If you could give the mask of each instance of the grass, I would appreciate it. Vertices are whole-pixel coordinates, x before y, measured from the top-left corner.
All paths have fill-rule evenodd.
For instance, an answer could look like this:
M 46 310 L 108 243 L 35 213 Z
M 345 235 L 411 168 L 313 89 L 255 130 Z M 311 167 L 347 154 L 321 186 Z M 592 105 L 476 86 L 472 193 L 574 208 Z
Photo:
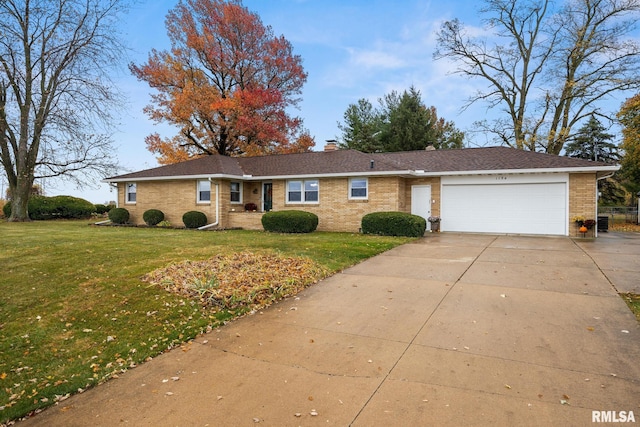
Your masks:
M 638 321 L 640 322 L 640 295 L 629 293 L 620 294 L 631 310 L 635 315 Z
M 0 264 L 2 268 L 0 302 L 0 424 L 24 416 L 35 410 L 65 399 L 71 394 L 83 391 L 192 338 L 205 331 L 243 313 L 243 309 L 217 311 L 203 306 L 199 301 L 168 292 L 141 280 L 145 274 L 174 262 L 208 259 L 216 255 L 250 251 L 260 253 L 308 257 L 330 272 L 335 272 L 412 239 L 340 233 L 317 232 L 301 235 L 286 235 L 247 231 L 202 232 L 152 228 L 90 227 L 85 220 L 60 222 L 0 223 Z

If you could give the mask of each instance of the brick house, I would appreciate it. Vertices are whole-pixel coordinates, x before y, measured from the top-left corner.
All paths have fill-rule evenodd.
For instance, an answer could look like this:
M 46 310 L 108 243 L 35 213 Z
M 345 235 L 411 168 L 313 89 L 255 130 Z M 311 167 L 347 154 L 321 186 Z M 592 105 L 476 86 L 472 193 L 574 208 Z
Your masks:
M 440 216 L 440 231 L 578 236 L 578 229 L 571 219 L 578 215 L 594 220 L 597 216 L 597 181 L 613 174 L 618 166 L 584 160 L 500 147 L 384 153 L 364 153 L 353 150 L 338 150 L 330 145 L 321 152 L 234 158 L 215 155 L 104 179 L 118 188 L 118 205 L 130 211 L 130 222 L 142 224 L 143 213 L 149 209 L 160 209 L 171 224 L 181 224 L 182 215 L 189 210 L 204 211 L 210 223 L 206 228 L 229 228 L 262 229 L 260 221 L 263 211 L 297 209 L 315 213 L 319 218 L 318 230 L 352 232 L 359 232 L 362 217 L 367 213 L 381 211 L 402 211 L 426 217 Z M 245 211 L 245 205 L 255 204 L 257 210 Z

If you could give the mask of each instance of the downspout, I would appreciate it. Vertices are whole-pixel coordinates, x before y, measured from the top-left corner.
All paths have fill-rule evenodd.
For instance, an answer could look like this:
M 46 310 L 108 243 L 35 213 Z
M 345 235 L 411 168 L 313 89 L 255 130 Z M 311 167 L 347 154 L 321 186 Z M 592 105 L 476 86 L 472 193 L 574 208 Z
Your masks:
M 215 216 L 216 218 L 214 223 L 208 224 L 198 228 L 198 230 L 205 230 L 212 227 L 217 226 L 219 223 L 219 184 L 215 182 L 215 190 L 216 194 L 215 205 L 215 212 L 216 212 Z M 211 182 L 211 177 L 209 177 L 209 181 Z
M 598 202 L 599 196 L 598 185 L 598 181 L 606 179 L 611 177 L 616 173 L 614 172 L 613 172 L 609 174 L 601 177 L 600 178 L 596 177 L 596 190 L 595 188 L 596 194 L 596 207 L 595 205 L 596 211 L 596 227 L 594 235 L 597 239 L 598 235 L 598 228 L 597 224 L 598 212 Z

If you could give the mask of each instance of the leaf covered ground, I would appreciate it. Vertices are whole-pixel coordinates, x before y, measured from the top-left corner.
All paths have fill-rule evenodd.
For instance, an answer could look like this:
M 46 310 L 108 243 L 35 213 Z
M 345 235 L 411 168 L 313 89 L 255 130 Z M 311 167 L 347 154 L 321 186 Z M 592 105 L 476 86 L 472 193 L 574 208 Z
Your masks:
M 220 254 L 206 260 L 198 261 L 185 261 L 171 264 L 166 267 L 160 268 L 144 276 L 143 280 L 171 292 L 199 300 L 204 305 L 221 309 L 232 310 L 242 306 L 252 309 L 261 308 L 288 296 L 294 295 L 304 288 L 327 276 L 328 271 L 310 259 L 302 257 L 286 257 L 281 255 L 241 252 L 232 254 Z
M 633 232 L 640 233 L 640 225 L 632 223 L 619 223 L 615 224 L 611 224 L 609 227 L 610 232 L 611 231 L 618 232 Z

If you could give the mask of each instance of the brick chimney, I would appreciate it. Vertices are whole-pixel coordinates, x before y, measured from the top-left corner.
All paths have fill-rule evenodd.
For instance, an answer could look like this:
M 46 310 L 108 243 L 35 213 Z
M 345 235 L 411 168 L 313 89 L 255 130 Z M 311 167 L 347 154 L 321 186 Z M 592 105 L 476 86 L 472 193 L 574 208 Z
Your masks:
M 325 145 L 324 147 L 324 151 L 334 151 L 338 150 L 337 141 L 335 140 L 327 140 Z

